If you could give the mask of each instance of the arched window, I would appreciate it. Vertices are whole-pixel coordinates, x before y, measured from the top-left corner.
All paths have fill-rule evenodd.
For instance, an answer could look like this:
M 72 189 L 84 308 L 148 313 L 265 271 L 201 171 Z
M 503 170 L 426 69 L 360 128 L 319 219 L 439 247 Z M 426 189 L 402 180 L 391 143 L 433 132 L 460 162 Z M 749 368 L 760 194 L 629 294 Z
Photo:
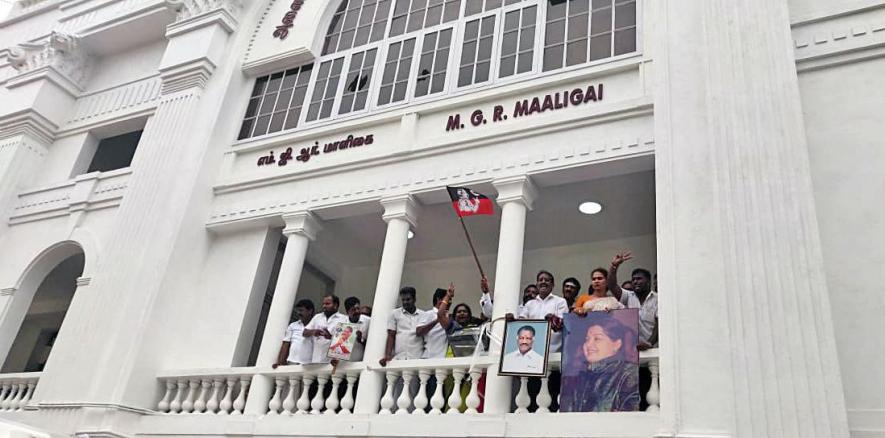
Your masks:
M 321 56 L 313 63 L 257 78 L 239 135 L 241 140 L 349 115 L 460 93 L 479 87 L 489 87 L 518 78 L 607 61 L 637 52 L 637 0 L 341 0 L 327 30 Z

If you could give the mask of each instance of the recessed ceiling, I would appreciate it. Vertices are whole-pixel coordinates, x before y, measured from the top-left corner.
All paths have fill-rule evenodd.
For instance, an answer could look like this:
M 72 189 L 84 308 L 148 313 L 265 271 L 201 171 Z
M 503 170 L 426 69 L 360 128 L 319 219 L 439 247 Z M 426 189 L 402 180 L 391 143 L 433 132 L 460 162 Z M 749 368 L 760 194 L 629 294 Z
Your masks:
M 655 230 L 655 200 L 654 171 L 642 168 L 648 166 L 649 161 L 645 160 L 639 167 L 620 164 L 617 169 L 633 173 L 613 172 L 611 167 L 596 164 L 597 169 L 577 169 L 559 173 L 555 178 L 545 174 L 532 179 L 537 182 L 570 182 L 540 187 L 532 210 L 527 214 L 525 250 L 615 239 L 630 236 L 653 234 Z M 387 228 L 378 210 L 370 213 L 324 221 L 322 231 L 310 248 L 313 257 L 329 261 L 341 267 L 378 266 Z M 413 238 L 408 241 L 407 262 L 470 256 L 470 250 L 460 223 L 442 188 L 439 194 L 424 194 L 420 197 L 423 207 Z M 496 203 L 494 215 L 466 217 L 464 221 L 469 231 L 478 254 L 493 254 L 497 251 L 501 209 Z M 587 215 L 578 212 L 578 205 L 585 201 L 595 201 L 605 206 L 599 214 Z M 496 194 L 491 184 L 471 187 L 494 199 Z M 428 206 L 430 199 L 437 202 Z

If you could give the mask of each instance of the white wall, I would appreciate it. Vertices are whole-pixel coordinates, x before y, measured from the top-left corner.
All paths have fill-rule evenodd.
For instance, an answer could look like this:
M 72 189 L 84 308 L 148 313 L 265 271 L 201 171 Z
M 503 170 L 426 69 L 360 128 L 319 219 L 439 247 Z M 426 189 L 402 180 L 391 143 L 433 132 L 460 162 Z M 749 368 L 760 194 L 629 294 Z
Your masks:
M 879 365 L 885 362 L 885 353 L 880 336 L 882 319 L 885 314 L 885 295 L 881 294 L 882 269 L 885 264 L 885 217 L 882 205 L 885 194 L 885 140 L 882 135 L 885 118 L 881 105 L 885 100 L 885 90 L 879 85 L 885 74 L 885 58 L 872 61 L 801 74 L 800 81 L 809 144 L 812 174 L 827 277 L 849 420 L 853 428 L 857 426 L 859 417 L 875 416 L 881 435 L 885 437 L 885 392 L 879 389 L 885 380 L 885 370 Z

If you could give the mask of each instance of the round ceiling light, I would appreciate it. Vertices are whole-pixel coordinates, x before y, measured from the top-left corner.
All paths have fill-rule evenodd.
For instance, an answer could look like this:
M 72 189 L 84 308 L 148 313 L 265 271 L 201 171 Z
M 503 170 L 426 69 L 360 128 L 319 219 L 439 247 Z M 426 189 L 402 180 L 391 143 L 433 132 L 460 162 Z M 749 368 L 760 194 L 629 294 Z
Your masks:
M 412 239 L 414 236 L 414 235 L 413 231 L 409 230 L 407 235 L 408 239 Z
M 602 209 L 601 204 L 594 202 L 584 202 L 579 205 L 579 211 L 584 214 L 591 215 L 599 213 Z

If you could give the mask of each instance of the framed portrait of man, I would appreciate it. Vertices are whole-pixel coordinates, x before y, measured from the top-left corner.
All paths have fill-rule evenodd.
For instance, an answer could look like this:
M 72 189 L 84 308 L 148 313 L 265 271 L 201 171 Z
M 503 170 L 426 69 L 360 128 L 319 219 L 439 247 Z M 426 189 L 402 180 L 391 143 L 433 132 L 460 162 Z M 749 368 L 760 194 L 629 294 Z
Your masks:
M 356 342 L 356 333 L 359 328 L 359 324 L 349 323 L 338 323 L 331 331 L 332 336 L 328 354 L 329 358 L 349 361 Z
M 545 320 L 516 320 L 506 322 L 502 352 L 499 369 L 499 375 L 534 377 L 541 377 L 546 376 L 550 339 L 550 323 Z
M 562 352 L 562 374 L 560 400 L 560 412 L 605 412 L 638 411 L 640 402 L 639 383 L 639 356 L 637 347 L 638 331 L 638 308 L 609 311 L 589 312 L 583 316 L 572 313 L 565 315 L 563 323 L 564 340 Z

